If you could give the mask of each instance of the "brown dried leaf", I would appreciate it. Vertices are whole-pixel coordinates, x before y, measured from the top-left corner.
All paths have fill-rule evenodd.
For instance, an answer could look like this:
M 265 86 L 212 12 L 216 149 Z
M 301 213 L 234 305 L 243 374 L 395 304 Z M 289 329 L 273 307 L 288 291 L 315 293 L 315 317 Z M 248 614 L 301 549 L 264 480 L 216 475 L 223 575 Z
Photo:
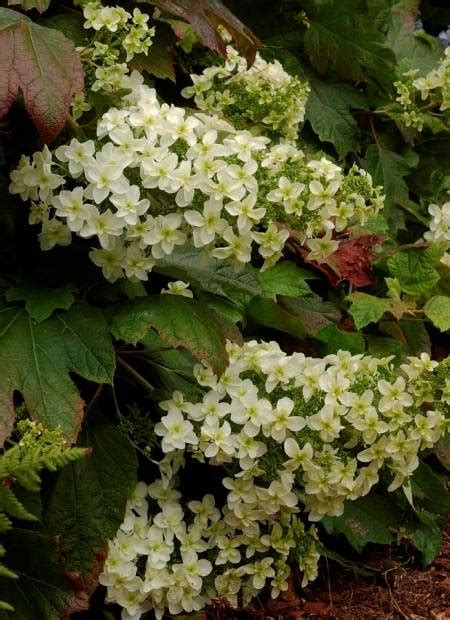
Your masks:
M 377 255 L 373 251 L 376 246 L 382 245 L 384 237 L 377 235 L 366 235 L 355 239 L 346 239 L 341 241 L 337 250 L 329 257 L 329 261 L 335 264 L 342 278 L 347 280 L 356 287 L 362 287 L 370 285 L 374 283 L 372 264 Z
M 377 255 L 372 251 L 375 247 L 383 243 L 384 237 L 376 235 L 366 235 L 358 238 L 340 240 L 339 248 L 334 253 L 330 255 L 326 261 L 319 263 L 308 259 L 309 252 L 306 248 L 296 245 L 295 248 L 297 253 L 305 263 L 312 266 L 317 271 L 324 275 L 333 287 L 343 280 L 348 280 L 353 286 L 358 288 L 370 285 L 374 283 L 372 264 Z

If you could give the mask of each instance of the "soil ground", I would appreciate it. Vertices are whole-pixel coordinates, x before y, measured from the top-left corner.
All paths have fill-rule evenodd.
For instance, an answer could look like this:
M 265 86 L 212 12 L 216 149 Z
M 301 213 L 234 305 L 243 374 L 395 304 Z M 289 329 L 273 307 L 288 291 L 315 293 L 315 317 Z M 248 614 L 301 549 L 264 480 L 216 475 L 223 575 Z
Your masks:
M 301 619 L 372 620 L 450 620 L 450 522 L 444 530 L 444 545 L 441 553 L 431 565 L 425 569 L 410 565 L 414 560 L 401 564 L 389 558 L 389 553 L 369 554 L 365 559 L 366 563 L 380 570 L 376 575 L 369 577 L 362 577 L 334 564 L 323 565 L 320 578 L 299 595 L 290 590 L 275 602 L 269 602 L 261 606 L 246 610 L 238 611 L 222 608 L 220 604 L 204 613 L 203 620 L 297 620 Z

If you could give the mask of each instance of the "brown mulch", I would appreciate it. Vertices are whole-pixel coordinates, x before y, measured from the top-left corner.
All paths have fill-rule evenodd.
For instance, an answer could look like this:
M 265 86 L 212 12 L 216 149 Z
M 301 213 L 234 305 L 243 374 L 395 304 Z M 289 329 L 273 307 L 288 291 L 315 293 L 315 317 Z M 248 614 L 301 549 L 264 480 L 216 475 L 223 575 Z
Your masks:
M 370 565 L 380 570 L 376 575 L 369 577 L 361 577 L 335 564 L 325 565 L 318 580 L 299 594 L 290 589 L 276 601 L 270 601 L 250 609 L 239 611 L 227 609 L 218 602 L 214 608 L 198 615 L 205 620 L 299 620 L 307 619 L 365 620 L 450 620 L 450 522 L 444 530 L 444 545 L 441 553 L 431 565 L 425 569 L 420 569 L 413 559 L 402 564 L 390 559 L 386 554 L 373 554 L 364 558 L 366 565 Z

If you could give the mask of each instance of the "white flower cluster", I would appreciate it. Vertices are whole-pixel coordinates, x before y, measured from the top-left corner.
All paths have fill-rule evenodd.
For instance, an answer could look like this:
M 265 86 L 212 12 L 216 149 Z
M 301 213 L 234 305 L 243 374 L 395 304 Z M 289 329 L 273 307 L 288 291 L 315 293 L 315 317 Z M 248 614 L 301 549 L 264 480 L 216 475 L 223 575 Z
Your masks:
M 419 70 L 407 71 L 398 82 L 393 83 L 397 90 L 396 101 L 403 107 L 402 120 L 406 126 L 415 128 L 419 131 L 423 130 L 424 125 L 428 125 L 432 128 L 443 129 L 448 122 L 448 110 L 450 110 L 450 48 L 446 48 L 444 57 L 440 65 L 423 77 L 418 77 Z M 437 124 L 438 119 L 430 116 L 429 112 L 443 112 L 439 119 L 445 125 Z
M 432 217 L 429 228 L 423 237 L 428 241 L 436 241 L 447 244 L 447 249 L 450 249 L 450 202 L 444 202 L 444 205 L 437 205 L 433 204 L 428 207 L 428 212 Z M 440 262 L 450 268 L 450 252 L 445 252 Z
M 164 452 L 187 449 L 195 455 L 214 464 L 238 462 L 241 469 L 250 473 L 255 485 L 257 476 L 268 477 L 271 471 L 288 493 L 295 484 L 305 488 L 304 504 L 311 520 L 317 520 L 326 515 L 339 515 L 343 512 L 344 501 L 366 495 L 379 478 L 380 470 L 390 482 L 390 491 L 399 488 L 418 466 L 418 453 L 438 441 L 447 428 L 444 412 L 450 403 L 447 396 L 440 401 L 435 369 L 439 366 L 425 353 L 398 368 L 391 363 L 392 359 L 350 354 L 344 351 L 322 358 L 309 358 L 300 353 L 286 355 L 276 342 L 262 343 L 251 341 L 242 346 L 229 345 L 230 365 L 219 379 L 208 369 L 196 367 L 196 381 L 207 390 L 202 402 L 186 403 L 180 393 L 161 405 L 168 413 L 155 428 Z
M 161 479 L 147 487 L 141 484 L 129 505 L 124 523 L 112 543 L 101 582 L 108 586 L 108 598 L 125 606 L 124 619 L 136 619 L 144 610 L 155 609 L 159 618 L 167 607 L 171 613 L 196 610 L 215 597 L 226 598 L 232 605 L 248 603 L 268 581 L 274 598 L 287 587 L 288 563 L 297 562 L 304 575 L 304 584 L 316 577 L 318 552 L 314 527 L 305 531 L 306 512 L 310 521 L 342 514 L 345 502 L 365 495 L 382 479 L 389 483 L 390 492 L 402 486 L 408 494 L 408 479 L 417 467 L 419 451 L 433 446 L 449 428 L 450 386 L 448 360 L 439 364 L 426 355 L 408 358 L 408 362 L 396 368 L 389 357 L 381 359 L 342 351 L 322 358 L 309 358 L 298 352 L 287 356 L 275 342 L 249 342 L 241 346 L 228 344 L 229 366 L 219 378 L 207 366 L 196 366 L 195 375 L 204 396 L 197 402 L 188 402 L 182 393 L 174 392 L 171 399 L 159 404 L 166 413 L 154 427 L 166 457 L 160 463 Z M 187 501 L 176 488 L 187 459 L 201 462 L 200 467 L 214 466 L 226 492 L 226 502 L 219 512 L 212 494 L 199 501 Z M 158 505 L 148 506 L 147 492 Z
M 193 298 L 193 292 L 189 288 L 190 284 L 183 281 L 179 280 L 177 281 L 173 281 L 168 283 L 168 288 L 166 289 L 163 288 L 160 292 L 162 294 L 166 294 L 177 295 L 186 297 Z
M 306 103 L 310 90 L 309 85 L 284 71 L 279 61 L 267 62 L 257 52 L 254 64 L 249 69 L 245 59 L 231 46 L 227 46 L 227 58 L 224 65 L 207 67 L 201 75 L 191 74 L 193 85 L 183 89 L 182 95 L 188 98 L 193 97 L 198 108 L 209 113 L 216 113 L 223 116 L 239 129 L 256 128 L 276 139 L 294 141 L 298 138 L 299 124 L 304 121 Z
M 233 606 L 246 605 L 268 584 L 274 599 L 287 588 L 291 570 L 287 563 L 288 556 L 296 560 L 303 573 L 303 586 L 317 576 L 318 557 L 316 529 L 311 525 L 307 531 L 298 515 L 297 496 L 280 485 L 272 484 L 267 491 L 252 487 L 252 476 L 244 472 L 242 477 L 223 479 L 223 485 L 229 491 L 226 505 L 220 511 L 212 494 L 186 502 L 176 487 L 177 475 L 185 464 L 182 451 L 172 453 L 160 462 L 160 478 L 151 484 L 138 483 L 132 498 L 128 502 L 124 520 L 115 537 L 109 544 L 109 553 L 99 582 L 107 587 L 107 600 L 123 606 L 122 620 L 137 620 L 149 610 L 154 610 L 156 618 L 160 620 L 168 610 L 170 614 L 198 611 L 217 598 L 223 599 Z
M 85 19 L 84 28 L 95 30 L 95 37 L 91 43 L 85 47 L 78 48 L 83 62 L 87 82 L 94 91 L 116 91 L 127 86 L 126 77 L 129 71 L 127 64 L 136 54 L 147 54 L 155 32 L 155 28 L 149 28 L 147 23 L 149 16 L 141 12 L 138 8 L 134 8 L 132 14 L 119 6 L 105 6 L 95 0 L 84 5 L 83 12 Z M 81 108 L 78 99 L 75 103 L 77 110 Z
M 429 241 L 448 242 L 450 247 L 450 202 L 447 202 L 441 205 L 432 204 L 428 207 L 428 211 L 432 218 L 429 226 L 429 230 L 424 234 L 424 238 Z
M 447 244 L 447 249 L 450 249 L 450 202 L 447 202 L 441 205 L 432 204 L 428 206 L 428 211 L 432 218 L 429 226 L 429 230 L 425 232 L 424 237 L 425 240 L 433 242 L 434 241 Z M 450 252 L 445 252 L 440 262 L 450 267 Z
M 10 191 L 34 202 L 29 223 L 41 223 L 40 241 L 42 249 L 70 243 L 72 233 L 100 244 L 89 255 L 110 282 L 122 277 L 145 280 L 156 262 L 171 254 L 175 247 L 188 241 L 219 259 L 229 260 L 238 268 L 251 260 L 252 247 L 255 243 L 266 268 L 278 260 L 291 231 L 311 249 L 310 258 L 321 261 L 337 249 L 339 242 L 331 236 L 354 224 L 362 224 L 384 205 L 380 187 L 373 187 L 370 175 L 354 166 L 345 176 L 341 168 L 324 158 L 308 161 L 303 152 L 292 145 L 271 145 L 268 138 L 254 135 L 246 130 L 238 131 L 218 117 L 201 113 L 189 114 L 185 109 L 159 102 L 155 90 L 146 86 L 138 73 L 134 72 L 126 81 L 131 93 L 122 97 L 122 108 L 112 108 L 100 118 L 97 128 L 98 139 L 81 142 L 75 139 L 51 153 L 46 147 L 30 159 L 24 156 L 11 176 Z

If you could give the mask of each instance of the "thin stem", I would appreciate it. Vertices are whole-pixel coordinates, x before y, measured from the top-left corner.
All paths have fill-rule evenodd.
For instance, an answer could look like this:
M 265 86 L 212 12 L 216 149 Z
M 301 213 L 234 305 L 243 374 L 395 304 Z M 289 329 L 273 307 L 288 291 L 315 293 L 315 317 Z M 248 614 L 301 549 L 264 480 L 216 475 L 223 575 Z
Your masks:
M 136 382 L 148 392 L 150 393 L 154 392 L 155 388 L 138 372 L 135 369 L 119 356 L 117 356 L 117 362 L 128 374 L 134 378 Z
M 104 384 L 99 384 L 96 389 L 86 408 L 86 412 L 88 412 L 96 400 L 97 400 L 101 393 L 104 387 Z
M 377 134 L 374 127 L 373 121 L 371 117 L 369 117 L 369 121 L 373 137 L 378 149 L 381 150 L 382 150 L 380 143 L 379 143 Z
M 81 137 L 79 136 L 84 137 L 84 134 L 80 126 L 73 118 L 70 114 L 69 114 L 66 120 L 66 126 L 71 136 L 76 138 Z

